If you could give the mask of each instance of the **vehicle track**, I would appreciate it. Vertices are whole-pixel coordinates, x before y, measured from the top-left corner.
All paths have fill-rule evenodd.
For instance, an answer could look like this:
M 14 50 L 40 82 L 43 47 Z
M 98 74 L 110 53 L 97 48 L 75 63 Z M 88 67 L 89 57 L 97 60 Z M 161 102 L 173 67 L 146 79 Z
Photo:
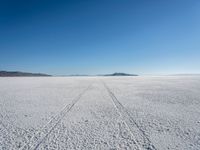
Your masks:
M 114 94 L 104 82 L 102 81 L 103 84 L 111 98 L 114 105 L 118 112 L 122 117 L 126 125 L 129 129 L 134 140 L 138 148 L 138 149 L 143 150 L 145 149 L 150 150 L 157 150 L 148 137 L 145 133 L 140 127 L 134 120 L 130 115 L 126 109 L 118 100 Z
M 35 134 L 34 134 L 30 140 L 30 141 L 20 148 L 20 150 L 36 150 L 40 145 L 49 135 L 54 129 L 61 121 L 74 106 L 80 99 L 85 92 L 89 90 L 89 89 L 92 85 L 91 83 L 87 88 L 82 91 L 71 103 L 67 105 L 54 117 L 44 126 Z

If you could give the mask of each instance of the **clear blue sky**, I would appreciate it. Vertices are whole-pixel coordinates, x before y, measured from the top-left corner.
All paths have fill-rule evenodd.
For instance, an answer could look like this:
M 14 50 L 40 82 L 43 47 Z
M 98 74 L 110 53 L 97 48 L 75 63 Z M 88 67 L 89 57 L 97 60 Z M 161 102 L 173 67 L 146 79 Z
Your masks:
M 200 73 L 200 0 L 97 0 L 67 0 L 63 1 L 57 0 L 0 0 L 0 70 L 14 70 L 34 72 L 42 72 L 56 75 L 69 74 L 99 74 L 117 72 L 122 72 L 144 74 L 160 74 L 183 73 Z

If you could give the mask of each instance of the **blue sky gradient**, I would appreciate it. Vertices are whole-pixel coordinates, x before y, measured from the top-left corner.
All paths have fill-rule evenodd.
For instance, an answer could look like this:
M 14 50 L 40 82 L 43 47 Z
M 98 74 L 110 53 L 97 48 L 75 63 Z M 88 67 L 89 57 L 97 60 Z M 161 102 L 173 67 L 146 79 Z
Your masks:
M 200 0 L 172 0 L 164 1 L 158 0 L 116 0 L 70 0 L 66 1 L 56 0 L 0 0 L 0 70 L 16 70 L 32 72 L 42 72 L 55 75 L 74 74 L 100 74 L 116 72 L 123 72 L 141 74 L 159 74 L 194 73 L 200 73 Z

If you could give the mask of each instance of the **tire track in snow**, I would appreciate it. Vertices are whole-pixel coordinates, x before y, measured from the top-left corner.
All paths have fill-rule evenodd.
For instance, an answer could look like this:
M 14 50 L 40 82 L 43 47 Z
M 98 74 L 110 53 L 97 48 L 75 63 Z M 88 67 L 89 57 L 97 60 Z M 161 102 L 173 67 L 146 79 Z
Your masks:
M 67 105 L 54 117 L 44 126 L 35 134 L 34 134 L 30 140 L 30 141 L 20 148 L 20 150 L 36 150 L 40 145 L 49 135 L 54 129 L 61 121 L 74 106 L 80 99 L 85 92 L 89 90 L 89 89 L 92 85 L 91 83 L 87 88 L 80 93 L 71 103 Z
M 114 94 L 104 82 L 103 83 L 103 84 L 111 98 L 113 102 L 113 103 L 116 108 L 118 112 L 123 118 L 124 121 L 126 125 L 129 129 L 134 140 L 138 148 L 138 149 L 143 150 L 143 149 L 152 150 L 157 150 L 148 137 L 145 133 L 140 127 L 134 120 L 130 115 L 126 109 L 118 100 Z

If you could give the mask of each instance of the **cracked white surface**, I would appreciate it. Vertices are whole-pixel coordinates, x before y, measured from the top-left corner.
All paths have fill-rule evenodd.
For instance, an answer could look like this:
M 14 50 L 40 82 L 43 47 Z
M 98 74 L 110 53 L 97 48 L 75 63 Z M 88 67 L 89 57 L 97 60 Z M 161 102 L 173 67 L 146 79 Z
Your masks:
M 168 76 L 162 77 L 63 77 L 11 78 L 0 78 L 0 149 L 70 149 L 162 149 L 175 149 L 179 150 L 186 149 L 191 149 L 196 150 L 200 148 L 200 77 Z M 108 88 L 104 86 L 103 81 Z M 83 95 L 79 96 L 83 91 Z M 152 146 L 148 147 L 149 143 Z

